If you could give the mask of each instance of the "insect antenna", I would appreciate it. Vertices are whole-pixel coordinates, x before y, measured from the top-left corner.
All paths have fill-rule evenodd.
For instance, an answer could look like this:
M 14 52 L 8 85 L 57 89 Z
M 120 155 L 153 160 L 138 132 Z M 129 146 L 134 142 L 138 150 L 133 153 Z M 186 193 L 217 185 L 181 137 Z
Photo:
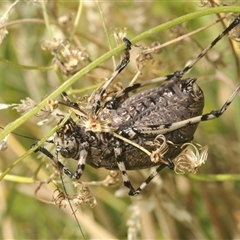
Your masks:
M 33 137 L 32 137 L 21 134 L 14 132 L 10 132 L 13 134 L 17 136 L 22 137 L 27 139 L 36 140 L 34 141 L 38 141 L 41 140 Z M 4 128 L 0 126 L 0 129 L 3 129 L 4 131 Z
M 63 179 L 61 171 L 60 170 L 60 177 L 63 189 L 64 197 L 67 201 L 70 207 L 72 213 L 80 231 L 82 236 L 84 240 L 86 240 L 86 238 L 80 224 L 78 219 L 76 215 L 72 205 L 69 199 L 65 185 Z M 65 168 L 61 162 L 60 162 L 46 149 L 42 147 L 38 147 L 38 148 L 35 152 L 39 151 L 46 155 L 47 156 L 51 159 L 53 160 L 53 161 L 58 167 L 61 170 L 66 174 L 70 174 L 68 169 L 65 169 Z M 21 134 L 14 132 L 11 133 L 17 136 L 33 140 L 37 141 L 41 140 L 36 138 L 31 137 Z M 48 140 L 45 142 L 52 143 L 54 142 L 52 140 Z M 4 129 L 4 128 L 0 126 L 0 129 Z M 35 145 L 34 143 L 33 146 Z
M 86 238 L 83 231 L 78 219 L 76 215 L 72 205 L 68 196 L 68 195 L 63 179 L 61 171 L 60 173 L 60 177 L 63 188 L 63 192 L 65 196 L 65 200 L 66 198 L 69 205 L 75 220 L 81 233 L 84 240 L 86 240 Z
M 33 137 L 28 136 L 14 132 L 11 132 L 11 134 L 18 136 L 23 138 L 32 140 L 36 141 L 40 141 L 42 139 L 40 139 Z M 49 143 L 53 143 L 53 140 L 46 140 L 45 142 Z M 0 126 L 0 129 L 3 129 L 4 131 L 4 128 Z M 35 145 L 34 143 L 32 146 Z
M 36 151 L 35 152 L 39 151 L 40 152 L 47 156 L 47 157 L 51 159 L 58 168 L 60 173 L 60 177 L 63 189 L 64 199 L 67 199 L 67 201 L 70 207 L 71 211 L 74 216 L 75 220 L 77 223 L 79 229 L 82 235 L 84 240 L 86 240 L 86 238 L 84 234 L 78 219 L 76 215 L 70 200 L 63 180 L 62 173 L 63 172 L 70 177 L 73 177 L 73 173 L 62 164 L 58 159 L 57 154 L 56 157 L 51 154 L 48 150 L 43 147 L 38 147 Z

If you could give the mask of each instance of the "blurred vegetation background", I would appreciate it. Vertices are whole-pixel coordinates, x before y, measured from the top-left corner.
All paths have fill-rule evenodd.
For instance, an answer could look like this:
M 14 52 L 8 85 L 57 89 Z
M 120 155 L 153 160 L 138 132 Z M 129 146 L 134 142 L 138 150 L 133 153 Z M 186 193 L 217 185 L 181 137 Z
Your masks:
M 184 15 L 225 5 L 240 6 L 240 2 L 218 1 L 162 1 L 143 2 L 133 1 L 88 1 L 84 2 L 72 1 L 19 1 L 7 12 L 13 1 L 0 1 L 1 16 L 7 13 L 7 19 L 1 18 L 1 25 L 7 24 L 6 28 L 0 27 L 2 42 L 0 46 L 0 103 L 8 104 L 17 103 L 29 96 L 37 103 L 52 92 L 74 73 L 116 46 L 113 36 L 114 29 L 127 27 L 127 37 L 130 39 L 145 31 L 176 18 Z M 191 175 L 178 175 L 166 169 L 137 197 L 129 197 L 122 185 L 120 176 L 120 183 L 115 187 L 97 186 L 89 186 L 91 193 L 97 200 L 97 207 L 91 208 L 89 204 L 84 204 L 77 208 L 76 215 L 87 239 L 240 239 L 240 185 L 239 180 L 240 162 L 240 99 L 239 95 L 221 118 L 200 124 L 195 136 L 195 142 L 209 146 L 209 155 L 206 164 L 201 167 L 195 177 Z M 39 181 L 47 180 L 53 171 L 50 160 L 36 154 L 31 154 L 17 164 L 0 183 L 0 239 L 84 239 L 69 207 L 59 209 L 57 205 L 44 203 L 38 200 L 34 194 L 39 185 Z M 202 27 L 206 28 L 198 33 L 184 38 L 163 48 L 144 68 L 138 82 L 168 74 L 183 68 L 188 61 L 195 58 L 216 36 L 222 32 L 233 18 L 230 13 L 212 14 L 186 22 L 151 36 L 138 43 L 131 51 L 131 62 L 116 80 L 126 87 L 136 73 L 136 63 L 135 58 L 142 46 L 150 46 L 153 42 L 166 43 Z M 226 36 L 208 53 L 207 57 L 198 62 L 187 76 L 196 77 L 205 94 L 205 112 L 220 108 L 240 82 L 240 69 L 239 65 L 240 47 L 239 43 L 231 41 Z M 45 43 L 55 38 L 67 41 L 80 50 L 89 56 L 66 75 L 53 59 L 52 52 L 43 48 Z M 115 67 L 111 58 L 84 76 L 66 90 L 73 100 L 91 93 L 102 80 L 110 75 Z M 35 141 L 11 134 L 8 141 L 8 149 L 0 154 L 0 171 L 3 172 L 30 148 Z M 47 124 L 37 125 L 38 118 L 32 117 L 14 131 L 40 140 L 56 125 Z M 109 173 L 104 169 L 92 169 L 88 165 L 81 180 L 87 182 L 103 180 Z M 0 111 L 0 126 L 4 127 L 22 115 L 15 110 L 9 108 Z M 57 185 L 44 183 L 37 194 L 39 198 L 51 201 Z M 149 175 L 151 170 L 147 169 L 143 171 L 132 171 L 130 175 L 136 187 Z M 64 177 L 69 194 L 77 190 L 71 187 L 71 180 Z M 66 160 L 65 164 L 71 169 L 76 168 L 76 161 Z M 206 27 L 220 18 L 224 19 L 210 27 Z M 114 61 L 119 62 L 120 56 L 116 55 Z M 61 59 L 63 62 L 68 60 L 66 56 Z M 225 181 L 218 181 L 220 175 Z M 4 29 L 9 33 L 4 37 Z M 110 47 L 106 32 L 111 42 Z M 240 35 L 240 28 L 236 32 Z

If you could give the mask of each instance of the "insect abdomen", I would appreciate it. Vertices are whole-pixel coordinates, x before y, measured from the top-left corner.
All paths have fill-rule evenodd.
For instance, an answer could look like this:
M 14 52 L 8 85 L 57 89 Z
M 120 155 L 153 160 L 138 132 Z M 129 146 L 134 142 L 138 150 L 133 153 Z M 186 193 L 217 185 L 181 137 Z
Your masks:
M 154 126 L 165 125 L 169 126 L 173 123 L 193 117 L 201 115 L 204 105 L 204 98 L 203 93 L 199 86 L 195 82 L 196 79 L 185 79 L 183 80 L 175 78 L 158 87 L 138 93 L 124 101 L 116 111 L 119 124 L 119 129 L 116 133 L 120 133 L 127 129 L 133 127 L 140 129 L 145 126 L 153 127 L 151 132 L 147 134 L 136 134 L 136 136 L 132 138 L 129 136 L 123 136 L 151 151 L 154 149 L 145 143 L 150 141 L 154 141 L 158 134 L 155 133 Z M 164 156 L 171 159 L 175 158 L 183 149 L 181 147 L 184 143 L 192 141 L 195 132 L 198 124 L 194 124 L 170 132 L 164 135 L 168 141 L 172 142 L 174 144 L 168 144 L 169 149 Z M 127 170 L 142 169 L 160 164 L 158 163 L 151 162 L 150 158 L 145 153 L 129 144 L 124 144 L 125 146 L 123 150 L 123 160 Z M 117 163 L 113 152 L 107 155 L 103 154 L 101 160 L 97 161 L 93 155 L 89 164 L 95 167 L 103 167 L 109 169 L 118 169 Z M 105 148 L 109 150 L 109 146 Z

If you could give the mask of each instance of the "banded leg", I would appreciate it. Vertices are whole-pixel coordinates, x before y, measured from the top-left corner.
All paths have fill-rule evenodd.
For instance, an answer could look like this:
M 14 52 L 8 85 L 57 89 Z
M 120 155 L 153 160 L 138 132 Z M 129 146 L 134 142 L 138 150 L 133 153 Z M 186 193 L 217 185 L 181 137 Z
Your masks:
M 160 125 L 143 126 L 133 127 L 131 128 L 133 132 L 144 135 L 145 134 L 150 134 L 150 133 L 155 135 L 164 134 L 168 133 L 186 126 L 196 124 L 201 122 L 202 121 L 206 121 L 214 119 L 219 117 L 225 112 L 236 96 L 240 90 L 240 85 L 238 85 L 234 92 L 221 108 L 220 110 L 214 110 L 209 113 L 208 113 L 198 116 L 170 124 Z
M 121 172 L 124 185 L 128 190 L 128 194 L 131 196 L 137 195 L 138 194 L 134 188 L 133 187 L 129 179 L 124 162 L 122 160 L 122 150 L 120 146 L 116 146 L 114 149 L 114 151 L 118 167 Z
M 165 164 L 161 164 L 160 166 L 155 169 L 157 170 L 154 170 L 144 182 L 135 190 L 135 194 L 133 195 L 136 195 L 140 193 L 153 179 L 158 173 L 166 167 L 169 166 Z M 172 162 L 171 162 L 172 164 L 174 163 Z M 171 166 L 170 170 L 172 168 Z M 130 192 L 129 195 L 131 195 Z
M 73 177 L 73 178 L 78 179 L 80 179 L 84 171 L 87 157 L 88 153 L 88 151 L 84 149 L 80 151 L 79 155 L 78 159 L 79 157 L 77 168 Z
M 71 108 L 74 109 L 76 114 L 82 116 L 87 117 L 87 115 L 83 109 L 81 109 L 77 103 L 70 100 L 70 99 L 66 92 L 62 92 L 61 95 L 61 96 L 65 102 L 65 104 L 64 104 L 60 102 L 58 103 L 65 105 L 66 105 Z
M 34 151 L 37 152 L 39 151 L 45 155 L 54 162 L 55 165 L 69 177 L 72 178 L 74 178 L 74 174 L 59 161 L 58 160 L 58 159 L 51 154 L 46 148 L 42 147 L 39 147 Z
M 192 68 L 199 60 L 205 56 L 210 49 L 211 49 L 226 35 L 234 28 L 239 24 L 240 24 L 240 14 L 239 16 L 235 18 L 231 24 L 203 50 L 191 63 L 186 66 L 181 70 L 179 70 L 171 74 L 161 77 L 146 81 L 144 81 L 141 83 L 136 83 L 132 85 L 131 85 L 124 89 L 116 93 L 116 94 L 111 101 L 112 105 L 116 105 L 121 99 L 124 95 L 138 88 L 146 86 L 155 83 L 160 83 L 162 82 L 171 80 L 173 77 L 182 78 L 182 76 Z M 108 104 L 110 103 L 106 103 L 106 105 Z
M 240 15 L 238 15 L 228 27 L 205 48 L 191 63 L 184 67 L 184 69 L 182 70 L 177 71 L 172 74 L 166 76 L 167 79 L 165 80 L 170 80 L 173 76 L 180 77 L 180 78 L 194 66 L 202 57 L 206 55 L 207 52 L 211 49 L 226 35 L 234 28 L 239 24 L 240 24 Z
M 131 43 L 127 38 L 123 38 L 126 48 L 124 52 L 125 55 L 120 63 L 107 81 L 102 85 L 98 91 L 98 92 L 99 93 L 94 96 L 94 100 L 92 108 L 94 114 L 96 115 L 96 114 L 101 107 L 101 101 L 102 97 L 105 92 L 107 88 L 116 77 L 127 65 L 130 61 L 130 56 L 129 52 L 131 49 Z
M 54 163 L 59 169 L 61 171 L 66 175 L 71 178 L 74 179 L 80 179 L 80 178 L 84 172 L 87 155 L 87 151 L 85 150 L 80 151 L 78 163 L 77 168 L 75 172 L 76 173 L 74 173 L 66 167 L 54 156 L 45 148 L 43 147 L 38 147 L 37 150 L 34 151 L 37 152 L 39 151 L 45 155 L 54 162 Z M 56 150 L 58 155 L 59 150 Z
M 123 161 L 122 160 L 122 149 L 120 145 L 120 142 L 117 140 L 115 143 L 116 147 L 115 145 L 114 151 L 118 167 L 121 172 L 124 185 L 128 190 L 128 194 L 131 196 L 135 196 L 139 194 L 152 180 L 158 173 L 166 167 L 169 167 L 169 169 L 174 169 L 174 163 L 169 159 L 167 159 L 168 163 L 169 164 L 161 164 L 156 170 L 152 172 L 148 178 L 135 190 L 131 183 L 127 173 L 125 165 Z

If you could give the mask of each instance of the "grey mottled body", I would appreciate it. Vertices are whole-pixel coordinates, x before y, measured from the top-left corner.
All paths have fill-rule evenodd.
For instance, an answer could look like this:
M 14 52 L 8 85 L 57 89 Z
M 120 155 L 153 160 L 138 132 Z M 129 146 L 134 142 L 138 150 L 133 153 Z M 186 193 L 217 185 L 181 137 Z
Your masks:
M 220 117 L 226 110 L 238 93 L 240 89 L 240 85 L 236 87 L 235 91 L 225 103 L 220 110 L 214 110 L 208 113 L 202 115 L 202 111 L 204 106 L 204 99 L 203 92 L 196 83 L 196 79 L 183 79 L 183 75 L 189 70 L 219 41 L 230 31 L 240 23 L 240 16 L 238 16 L 230 25 L 189 64 L 182 70 L 173 73 L 161 78 L 159 82 L 166 81 L 157 87 L 142 91 L 129 97 L 129 93 L 145 85 L 144 83 L 137 83 L 113 94 L 111 99 L 106 102 L 103 101 L 103 96 L 108 87 L 119 73 L 125 68 L 129 61 L 129 52 L 131 48 L 131 42 L 125 38 L 123 40 L 126 46 L 124 58 L 110 77 L 90 98 L 88 106 L 83 109 L 75 103 L 70 101 L 65 93 L 61 94 L 71 108 L 75 109 L 80 120 L 79 122 L 74 122 L 71 118 L 56 134 L 54 140 L 56 147 L 56 156 L 54 156 L 44 148 L 40 147 L 38 149 L 48 156 L 68 177 L 79 179 L 83 173 L 86 163 L 96 168 L 102 167 L 113 170 L 118 169 L 121 171 L 124 184 L 127 187 L 129 195 L 138 195 L 146 185 L 166 166 L 173 167 L 173 159 L 183 150 L 182 146 L 186 143 L 191 142 L 193 138 L 199 122 L 209 120 Z M 153 166 L 158 166 L 146 180 L 135 190 L 132 185 L 125 170 L 134 170 L 152 167 Z M 60 162 L 57 157 L 59 152 L 65 158 L 71 158 L 78 161 L 78 166 L 74 174 Z M 153 153 L 164 141 L 166 140 L 167 147 L 163 152 L 159 151 L 160 157 L 158 161 L 154 161 L 147 152 Z M 161 135 L 160 144 L 156 146 L 155 140 Z

